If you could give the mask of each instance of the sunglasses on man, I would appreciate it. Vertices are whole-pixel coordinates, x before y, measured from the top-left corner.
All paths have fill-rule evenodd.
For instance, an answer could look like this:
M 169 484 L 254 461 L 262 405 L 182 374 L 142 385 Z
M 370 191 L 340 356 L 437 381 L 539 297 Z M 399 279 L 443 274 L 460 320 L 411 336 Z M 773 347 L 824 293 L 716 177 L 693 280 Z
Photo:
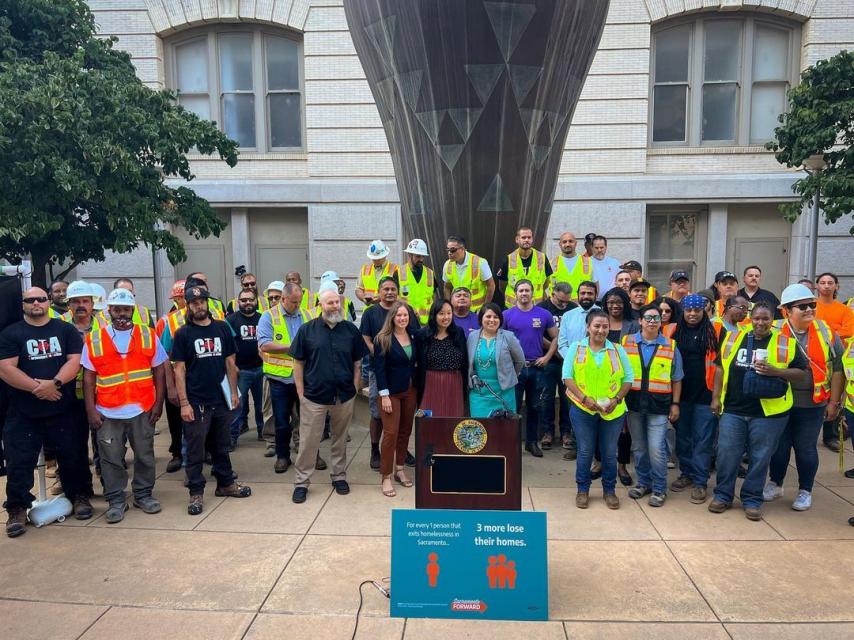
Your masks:
M 46 303 L 49 299 L 45 296 L 37 296 L 31 297 L 23 298 L 23 302 L 27 304 L 42 303 Z
M 793 305 L 793 307 L 803 312 L 810 310 L 814 310 L 817 308 L 817 304 L 814 300 L 813 302 L 803 303 Z

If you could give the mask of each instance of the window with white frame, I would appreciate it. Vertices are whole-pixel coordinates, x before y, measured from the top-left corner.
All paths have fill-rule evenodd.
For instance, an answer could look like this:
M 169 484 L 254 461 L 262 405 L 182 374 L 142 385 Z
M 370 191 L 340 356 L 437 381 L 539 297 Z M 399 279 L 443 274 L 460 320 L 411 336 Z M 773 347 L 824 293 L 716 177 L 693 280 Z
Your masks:
M 663 292 L 669 290 L 669 278 L 672 271 L 679 270 L 685 271 L 689 274 L 692 287 L 695 291 L 703 288 L 701 279 L 704 275 L 706 239 L 706 211 L 701 209 L 678 207 L 658 207 L 648 210 L 647 217 L 646 244 L 646 266 L 644 270 L 645 277 Z
M 772 138 L 779 116 L 786 108 L 786 92 L 797 81 L 798 55 L 800 30 L 797 24 L 762 15 L 739 17 L 717 14 L 706 14 L 689 20 L 682 19 L 664 24 L 653 32 L 650 142 L 654 146 L 748 145 L 763 144 Z
M 265 27 L 219 25 L 215 28 L 183 34 L 168 41 L 169 84 L 177 93 L 179 103 L 202 118 L 216 122 L 224 133 L 238 142 L 241 149 L 258 151 L 302 150 L 303 146 L 303 95 L 302 42 L 297 34 Z

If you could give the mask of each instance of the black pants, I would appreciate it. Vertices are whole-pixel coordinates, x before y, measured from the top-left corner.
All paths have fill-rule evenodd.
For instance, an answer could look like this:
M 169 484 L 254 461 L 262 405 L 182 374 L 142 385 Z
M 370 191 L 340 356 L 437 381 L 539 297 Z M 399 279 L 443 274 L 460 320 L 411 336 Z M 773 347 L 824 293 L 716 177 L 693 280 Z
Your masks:
M 2 441 L 4 430 L 4 426 L 6 419 L 8 403 L 8 395 L 6 386 L 4 382 L 0 381 L 0 469 L 5 469 L 5 459 Z
M 289 384 L 271 379 L 269 380 L 271 401 L 275 422 L 275 445 L 276 457 L 290 459 L 290 442 L 293 434 L 292 415 L 294 406 L 299 406 L 299 400 L 295 384 Z
M 79 496 L 91 498 L 94 494 L 93 487 L 93 477 L 88 463 L 89 455 L 90 428 L 88 422 L 88 418 L 86 413 L 84 400 L 75 398 L 71 413 L 74 426 L 75 436 L 78 449 L 77 457 L 81 462 L 81 468 Z
M 173 404 L 167 399 L 164 404 L 170 435 L 170 443 L 169 452 L 174 457 L 181 457 L 182 441 L 182 421 L 179 407 Z
M 191 403 L 195 418 L 193 422 L 183 422 L 183 432 L 187 447 L 186 472 L 190 496 L 203 494 L 206 482 L 203 471 L 203 467 L 207 441 L 212 457 L 212 470 L 219 486 L 228 486 L 234 482 L 230 457 L 228 451 L 230 444 L 230 426 L 234 414 L 222 403 L 211 405 Z
M 50 446 L 55 452 L 58 461 L 60 480 L 66 497 L 72 502 L 83 493 L 84 481 L 84 469 L 88 460 L 81 460 L 78 433 L 70 412 L 48 417 L 30 418 L 17 412 L 14 408 L 10 408 L 3 433 L 7 468 L 6 509 L 29 508 L 35 498 L 31 493 L 34 483 L 34 469 L 37 463 L 40 449 Z

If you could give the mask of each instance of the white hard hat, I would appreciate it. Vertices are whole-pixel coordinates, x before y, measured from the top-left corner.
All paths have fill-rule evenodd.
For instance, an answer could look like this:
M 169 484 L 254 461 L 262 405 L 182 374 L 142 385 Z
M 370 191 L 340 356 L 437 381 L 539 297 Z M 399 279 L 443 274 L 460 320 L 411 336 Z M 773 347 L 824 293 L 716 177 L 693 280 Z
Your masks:
M 274 281 L 270 282 L 264 292 L 272 290 L 282 292 L 285 287 L 285 283 L 282 281 Z
M 382 240 L 373 240 L 367 252 L 367 257 L 372 260 L 385 258 L 390 252 L 390 250 Z
M 416 238 L 411 240 L 404 251 L 406 253 L 423 256 L 429 256 L 428 250 L 426 242 L 421 239 Z
M 106 301 L 107 306 L 135 306 L 135 299 L 133 294 L 126 289 L 121 288 L 117 288 L 111 291 Z
M 95 292 L 94 292 L 90 283 L 80 280 L 76 281 L 73 281 L 68 287 L 66 295 L 66 299 L 86 297 L 92 297 L 94 303 Z
M 320 282 L 322 283 L 326 281 L 336 281 L 341 279 L 337 273 L 337 272 L 329 270 L 323 273 L 320 278 Z
M 97 310 L 102 310 L 106 309 L 106 303 L 107 293 L 102 285 L 95 283 L 90 283 L 90 287 L 94 298 L 93 308 Z
M 330 280 L 326 280 L 321 283 L 318 290 L 318 296 L 325 291 L 334 291 L 337 295 L 338 291 L 338 287 L 334 281 Z
M 809 288 L 802 284 L 796 283 L 788 286 L 782 291 L 780 307 L 784 306 L 791 303 L 802 300 L 815 300 L 816 298 Z

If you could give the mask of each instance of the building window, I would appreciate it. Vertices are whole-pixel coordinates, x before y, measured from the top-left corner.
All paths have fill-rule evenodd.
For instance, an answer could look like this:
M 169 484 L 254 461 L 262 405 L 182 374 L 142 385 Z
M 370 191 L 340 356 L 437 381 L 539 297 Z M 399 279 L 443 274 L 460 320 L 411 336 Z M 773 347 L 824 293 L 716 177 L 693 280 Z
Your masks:
M 800 31 L 795 24 L 761 16 L 734 18 L 715 15 L 668 23 L 653 33 L 651 119 L 651 143 L 656 146 L 746 145 L 763 144 L 772 138 L 778 116 L 786 109 L 786 91 L 797 79 L 797 62 Z
M 191 32 L 169 42 L 170 84 L 177 94 L 179 103 L 202 118 L 216 122 L 224 133 L 238 142 L 241 149 L 259 151 L 301 150 L 303 146 L 303 92 L 302 43 L 297 35 L 281 30 L 240 26 L 219 25 L 217 29 Z
M 689 274 L 693 291 L 703 288 L 698 278 L 705 276 L 698 266 L 704 264 L 705 256 L 701 254 L 705 246 L 705 216 L 703 211 L 688 211 L 682 210 L 649 211 L 647 218 L 646 277 L 663 292 L 669 290 L 669 278 L 672 271 L 683 270 Z

